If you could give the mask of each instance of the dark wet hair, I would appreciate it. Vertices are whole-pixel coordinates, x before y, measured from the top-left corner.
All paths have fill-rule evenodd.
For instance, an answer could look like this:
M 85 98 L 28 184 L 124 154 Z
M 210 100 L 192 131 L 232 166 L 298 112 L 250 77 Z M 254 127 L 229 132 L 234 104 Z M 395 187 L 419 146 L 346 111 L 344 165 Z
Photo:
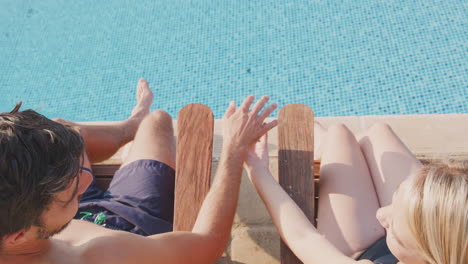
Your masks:
M 21 105 L 21 101 L 10 113 L 0 113 L 0 243 L 4 236 L 22 230 L 27 230 L 32 226 L 42 226 L 41 216 L 47 210 L 54 198 L 55 194 L 67 188 L 72 181 L 80 173 L 80 158 L 84 152 L 84 142 L 77 130 L 69 126 L 55 122 L 32 110 L 19 111 Z

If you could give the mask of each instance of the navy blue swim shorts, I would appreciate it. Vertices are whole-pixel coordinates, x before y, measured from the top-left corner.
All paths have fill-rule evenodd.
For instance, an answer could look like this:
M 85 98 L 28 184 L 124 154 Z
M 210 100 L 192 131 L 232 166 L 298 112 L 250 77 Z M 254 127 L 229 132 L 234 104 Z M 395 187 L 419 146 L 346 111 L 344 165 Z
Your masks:
M 130 163 L 118 170 L 114 176 L 107 191 L 101 190 L 97 185 L 95 177 L 93 174 L 93 181 L 82 197 L 80 203 L 78 212 L 75 218 L 96 223 L 110 229 L 126 231 L 145 236 L 168 232 L 172 231 L 174 204 L 174 189 L 175 173 L 174 169 L 163 163 L 155 160 L 139 160 Z M 85 170 L 92 174 L 91 170 L 83 169 Z

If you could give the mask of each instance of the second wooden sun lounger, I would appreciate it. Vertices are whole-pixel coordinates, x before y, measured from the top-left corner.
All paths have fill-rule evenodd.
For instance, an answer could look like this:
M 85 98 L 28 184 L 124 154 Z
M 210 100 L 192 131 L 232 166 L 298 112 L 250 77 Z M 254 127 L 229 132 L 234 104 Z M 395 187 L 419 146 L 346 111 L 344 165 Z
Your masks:
M 314 115 L 312 110 L 305 105 L 299 104 L 292 104 L 284 106 L 279 112 L 278 117 L 278 147 L 279 183 L 288 194 L 298 205 L 311 222 L 315 225 L 315 197 L 314 174 L 314 139 L 313 135 L 314 121 Z M 302 263 L 291 251 L 283 241 L 281 241 L 281 264 L 295 264 Z

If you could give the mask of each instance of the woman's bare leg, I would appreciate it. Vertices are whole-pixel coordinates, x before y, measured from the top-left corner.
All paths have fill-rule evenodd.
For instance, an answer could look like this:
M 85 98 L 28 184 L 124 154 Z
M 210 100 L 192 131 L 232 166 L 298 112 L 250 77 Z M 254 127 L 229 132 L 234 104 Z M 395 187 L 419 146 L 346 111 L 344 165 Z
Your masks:
M 385 232 L 375 217 L 376 212 L 379 207 L 378 200 L 366 162 L 359 145 L 352 133 L 343 125 L 337 125 L 329 128 L 322 146 L 323 150 L 321 162 L 318 217 L 318 230 L 341 251 L 348 256 L 356 257 L 380 237 L 384 236 Z
M 91 163 L 99 162 L 108 159 L 118 151 L 120 147 L 121 147 L 133 139 L 140 124 L 144 118 L 149 114 L 150 108 L 153 98 L 153 94 L 149 88 L 148 84 L 145 79 L 140 79 L 136 90 L 137 103 L 128 119 L 121 121 L 109 121 L 87 122 L 72 122 L 59 119 L 55 119 L 55 121 L 75 127 L 79 130 L 86 143 L 86 152 Z
M 403 143 L 389 126 L 385 124 L 375 124 L 369 131 L 366 137 L 360 139 L 360 144 L 370 170 L 381 207 L 391 204 L 393 194 L 400 183 L 421 168 L 421 164 L 419 161 Z

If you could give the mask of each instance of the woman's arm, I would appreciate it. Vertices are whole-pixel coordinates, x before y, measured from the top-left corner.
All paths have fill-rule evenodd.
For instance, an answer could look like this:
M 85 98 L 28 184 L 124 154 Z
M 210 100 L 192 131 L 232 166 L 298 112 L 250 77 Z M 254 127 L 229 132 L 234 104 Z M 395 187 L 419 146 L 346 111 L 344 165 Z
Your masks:
M 265 204 L 280 235 L 283 240 L 300 260 L 306 263 L 334 263 L 338 264 L 343 263 L 355 263 L 354 260 L 346 256 L 338 250 L 324 237 L 320 234 L 317 230 L 309 221 L 302 211 L 288 195 L 271 175 L 268 166 L 268 159 L 267 140 L 265 135 L 255 146 L 249 149 L 248 155 L 245 164 L 244 164 L 250 179 Z

